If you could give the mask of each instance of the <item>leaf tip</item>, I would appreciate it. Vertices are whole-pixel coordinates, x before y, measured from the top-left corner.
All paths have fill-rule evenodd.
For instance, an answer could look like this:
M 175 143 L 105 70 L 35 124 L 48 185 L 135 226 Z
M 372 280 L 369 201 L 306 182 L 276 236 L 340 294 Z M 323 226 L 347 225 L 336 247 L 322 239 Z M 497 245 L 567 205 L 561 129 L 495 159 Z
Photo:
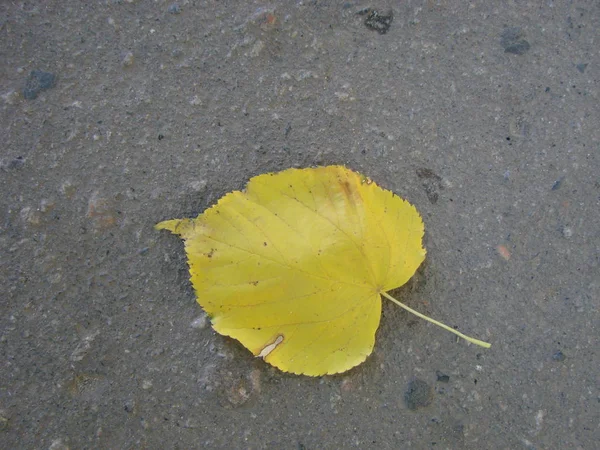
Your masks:
M 157 230 L 167 230 L 175 234 L 183 236 L 193 225 L 193 221 L 190 219 L 171 219 L 173 220 L 168 220 L 157 223 L 154 227 Z

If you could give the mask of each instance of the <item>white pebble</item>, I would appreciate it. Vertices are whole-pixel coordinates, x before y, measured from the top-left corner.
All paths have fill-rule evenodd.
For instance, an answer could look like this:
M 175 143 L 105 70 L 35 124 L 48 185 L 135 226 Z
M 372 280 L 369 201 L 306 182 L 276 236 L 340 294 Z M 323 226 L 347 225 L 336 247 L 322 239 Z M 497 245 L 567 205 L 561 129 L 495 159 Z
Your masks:
M 207 323 L 207 317 L 206 315 L 202 315 L 197 318 L 191 323 L 191 327 L 197 329 L 203 329 L 206 327 Z

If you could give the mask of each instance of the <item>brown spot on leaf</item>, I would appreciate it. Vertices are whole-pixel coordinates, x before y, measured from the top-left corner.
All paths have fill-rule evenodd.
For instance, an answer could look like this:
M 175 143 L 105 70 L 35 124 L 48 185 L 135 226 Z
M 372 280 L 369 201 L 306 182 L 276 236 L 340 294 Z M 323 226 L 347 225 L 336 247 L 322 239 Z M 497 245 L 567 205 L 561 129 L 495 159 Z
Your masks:
M 360 195 L 356 189 L 352 186 L 348 180 L 343 180 L 340 184 L 342 191 L 347 199 L 348 203 L 353 208 L 355 208 L 358 202 L 359 204 L 361 200 Z
M 350 198 L 352 197 L 352 189 L 348 181 L 343 181 L 341 185 L 345 195 Z

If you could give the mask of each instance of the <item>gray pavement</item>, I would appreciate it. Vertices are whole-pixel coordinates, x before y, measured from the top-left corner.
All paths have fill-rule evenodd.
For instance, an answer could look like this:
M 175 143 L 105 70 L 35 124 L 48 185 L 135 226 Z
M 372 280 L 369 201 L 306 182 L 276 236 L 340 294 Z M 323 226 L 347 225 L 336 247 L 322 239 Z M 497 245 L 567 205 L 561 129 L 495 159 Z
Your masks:
M 600 436 L 599 347 L 600 245 L 600 5 L 597 1 L 495 2 L 432 1 L 414 2 L 230 1 L 54 0 L 0 2 L 0 190 L 0 358 L 0 447 L 5 449 L 164 448 L 306 449 L 595 449 Z M 492 344 L 489 350 L 477 348 L 385 301 L 375 351 L 364 364 L 342 375 L 311 378 L 285 374 L 255 358 L 237 343 L 214 333 L 193 296 L 181 240 L 152 226 L 166 218 L 193 217 L 260 172 L 339 163 L 361 172 L 415 204 L 425 220 L 427 259 L 413 280 L 395 293 L 407 305 Z

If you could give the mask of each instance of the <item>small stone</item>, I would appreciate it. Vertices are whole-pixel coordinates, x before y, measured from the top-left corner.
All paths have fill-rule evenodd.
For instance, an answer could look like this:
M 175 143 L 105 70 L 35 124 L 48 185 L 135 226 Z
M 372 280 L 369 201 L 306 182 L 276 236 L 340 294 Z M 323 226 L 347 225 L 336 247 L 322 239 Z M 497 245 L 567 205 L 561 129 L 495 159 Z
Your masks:
M 584 73 L 588 65 L 587 63 L 581 63 L 576 65 L 577 70 L 581 73 Z
M 1 168 L 9 170 L 14 170 L 22 168 L 25 162 L 25 159 L 21 156 L 17 156 L 17 157 L 11 160 L 6 164 L 2 163 Z
M 535 417 L 535 422 L 536 424 L 534 434 L 538 434 L 542 429 L 544 420 L 544 417 L 546 413 L 544 410 L 538 410 L 538 411 Z
M 557 190 L 560 188 L 565 177 L 563 176 L 562 176 L 554 182 L 551 188 L 552 191 Z
M 121 63 L 123 67 L 129 67 L 133 65 L 134 61 L 134 56 L 132 52 L 127 52 L 124 56 Z
M 255 57 L 259 56 L 262 50 L 264 49 L 265 45 L 263 41 L 261 40 L 257 40 L 252 47 L 252 48 L 249 53 L 250 57 Z
M 57 439 L 53 440 L 48 448 L 50 450 L 69 450 L 69 447 L 64 443 L 62 439 Z
M 498 253 L 503 259 L 507 261 L 510 260 L 511 256 L 511 254 L 507 247 L 503 245 L 498 245 L 496 248 L 496 249 Z
M 198 95 L 195 95 L 189 99 L 189 103 L 194 106 L 202 105 L 202 101 Z
M 150 380 L 143 380 L 142 384 L 142 388 L 145 390 L 152 388 L 153 384 Z
M 204 313 L 204 315 L 198 317 L 192 322 L 190 326 L 195 329 L 202 329 L 206 328 L 207 324 L 207 317 Z
M 568 239 L 568 238 L 572 237 L 573 233 L 573 232 L 572 228 L 568 226 L 564 226 L 562 229 L 562 233 L 564 237 Z
M 385 13 L 373 9 L 367 8 L 362 10 L 357 14 L 362 15 L 366 15 L 364 23 L 366 27 L 372 30 L 376 31 L 380 34 L 386 34 L 390 27 L 393 21 L 393 11 L 391 10 Z
M 561 362 L 565 360 L 566 358 L 562 351 L 558 350 L 553 354 L 552 359 L 555 361 Z
M 518 55 L 522 55 L 530 49 L 530 45 L 528 41 L 524 39 L 524 34 L 520 27 L 511 27 L 505 29 L 502 34 L 500 42 L 505 51 L 505 53 L 509 53 Z
M 70 359 L 71 361 L 76 362 L 83 360 L 86 357 L 90 350 L 93 342 L 98 335 L 100 331 L 95 331 L 82 339 L 71 354 Z
M 309 70 L 301 69 L 299 69 L 294 78 L 299 82 L 309 78 L 316 78 L 314 79 L 320 78 L 315 73 Z
M 262 31 L 269 31 L 273 29 L 277 21 L 277 18 L 275 8 L 271 7 L 259 7 L 252 15 L 247 18 L 247 23 L 251 23 L 259 26 Z
M 11 90 L 11 91 L 1 95 L 2 98 L 6 104 L 10 105 L 14 105 L 17 101 L 19 97 L 19 93 L 15 90 Z
M 204 191 L 207 185 L 207 181 L 203 179 L 201 180 L 195 180 L 188 183 L 189 187 L 196 192 L 199 192 Z
M 415 379 L 408 383 L 408 387 L 405 393 L 405 402 L 408 408 L 412 410 L 427 406 L 431 403 L 432 397 L 432 390 L 428 383 L 420 379 Z
M 444 383 L 448 383 L 450 378 L 449 376 L 445 374 L 440 371 L 436 371 L 437 381 L 440 382 Z
M 25 87 L 23 90 L 23 95 L 25 99 L 30 100 L 35 99 L 41 91 L 49 89 L 53 87 L 55 83 L 56 76 L 52 73 L 41 71 L 36 70 L 31 72 L 26 82 Z
M 168 12 L 172 14 L 179 14 L 181 13 L 181 9 L 179 5 L 176 3 L 172 3 L 168 8 Z
M 136 404 L 135 400 L 131 399 L 129 399 L 125 401 L 124 406 L 124 411 L 129 412 L 127 413 L 132 413 L 134 412 L 136 408 Z

